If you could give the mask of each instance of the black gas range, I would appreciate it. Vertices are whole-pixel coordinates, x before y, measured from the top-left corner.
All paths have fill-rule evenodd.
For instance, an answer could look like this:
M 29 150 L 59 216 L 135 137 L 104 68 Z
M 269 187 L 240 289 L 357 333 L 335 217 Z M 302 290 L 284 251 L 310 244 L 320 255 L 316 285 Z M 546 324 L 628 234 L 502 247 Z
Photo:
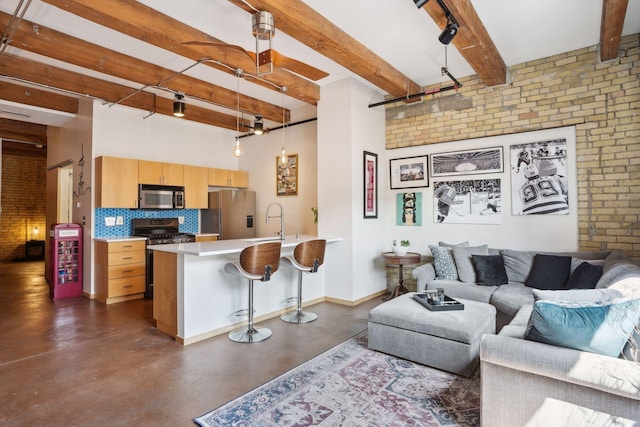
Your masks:
M 147 237 L 149 245 L 195 242 L 195 234 L 179 232 L 179 222 L 178 218 L 139 218 L 132 220 L 132 235 L 140 237 Z
M 146 237 L 148 246 L 152 245 L 195 242 L 195 234 L 179 232 L 179 218 L 140 218 L 132 220 L 132 235 L 140 237 Z M 145 298 L 153 298 L 153 249 L 146 249 L 146 275 Z

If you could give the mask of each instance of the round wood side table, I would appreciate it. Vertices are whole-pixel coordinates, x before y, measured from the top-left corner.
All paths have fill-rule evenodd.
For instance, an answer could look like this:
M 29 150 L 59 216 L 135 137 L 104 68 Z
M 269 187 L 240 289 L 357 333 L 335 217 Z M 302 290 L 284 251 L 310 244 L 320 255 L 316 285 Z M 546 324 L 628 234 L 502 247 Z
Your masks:
M 384 252 L 382 255 L 386 265 L 395 266 L 399 266 L 399 278 L 398 283 L 388 296 L 384 297 L 383 300 L 386 301 L 408 292 L 408 290 L 403 283 L 404 280 L 403 275 L 403 266 L 410 265 L 419 264 L 421 260 L 421 254 L 413 252 L 409 252 L 404 255 L 397 255 L 393 252 Z

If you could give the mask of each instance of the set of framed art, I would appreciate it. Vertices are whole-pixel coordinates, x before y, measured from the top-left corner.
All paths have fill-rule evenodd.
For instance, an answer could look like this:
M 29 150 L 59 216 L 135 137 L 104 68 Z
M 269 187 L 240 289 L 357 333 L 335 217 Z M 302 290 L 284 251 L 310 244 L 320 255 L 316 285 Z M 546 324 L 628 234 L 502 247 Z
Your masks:
M 433 217 L 435 223 L 486 224 L 499 224 L 502 220 L 502 175 L 505 171 L 503 147 L 499 146 L 392 159 L 389 161 L 390 190 L 406 190 L 396 195 L 396 225 L 422 225 L 422 193 L 413 189 L 430 187 L 430 178 L 433 178 Z M 565 138 L 561 138 L 509 146 L 511 194 L 511 215 L 550 214 L 567 214 L 569 210 L 567 171 L 567 144 Z M 364 152 L 365 191 L 364 218 L 377 218 L 377 154 Z M 492 174 L 492 177 L 468 177 L 468 175 Z

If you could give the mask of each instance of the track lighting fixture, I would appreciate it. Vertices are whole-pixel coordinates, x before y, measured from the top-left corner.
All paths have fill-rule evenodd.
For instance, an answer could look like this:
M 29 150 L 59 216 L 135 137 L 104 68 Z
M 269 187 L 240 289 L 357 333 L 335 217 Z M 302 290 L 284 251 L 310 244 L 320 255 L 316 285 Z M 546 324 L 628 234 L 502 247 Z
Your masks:
M 414 2 L 417 8 L 421 8 L 430 0 L 414 0 Z
M 185 109 L 184 93 L 178 92 L 177 92 L 174 99 L 173 104 L 173 115 L 177 117 L 184 117 L 186 108 Z
M 451 42 L 457 33 L 459 28 L 457 24 L 449 19 L 448 20 L 448 24 L 440 35 L 439 40 L 442 44 L 447 45 Z
M 262 135 L 264 132 L 262 117 L 261 115 L 256 115 L 254 124 L 253 129 L 253 133 L 256 135 Z

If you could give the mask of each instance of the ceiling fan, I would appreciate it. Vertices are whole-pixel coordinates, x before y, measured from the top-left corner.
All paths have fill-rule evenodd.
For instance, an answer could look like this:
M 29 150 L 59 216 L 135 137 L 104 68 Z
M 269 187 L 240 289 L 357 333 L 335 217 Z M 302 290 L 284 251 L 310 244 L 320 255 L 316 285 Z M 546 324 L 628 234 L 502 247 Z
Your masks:
M 252 21 L 252 31 L 256 41 L 256 53 L 248 51 L 237 45 L 233 45 L 218 41 L 191 41 L 182 43 L 187 45 L 215 46 L 222 49 L 233 49 L 241 52 L 247 55 L 256 65 L 256 75 L 259 76 L 272 73 L 274 67 L 285 69 L 300 75 L 314 81 L 316 81 L 328 76 L 329 74 L 310 65 L 284 55 L 271 48 L 271 41 L 275 33 L 275 28 L 273 15 L 266 11 L 258 11 L 253 14 Z M 259 46 L 260 40 L 268 40 L 269 48 L 259 52 Z

